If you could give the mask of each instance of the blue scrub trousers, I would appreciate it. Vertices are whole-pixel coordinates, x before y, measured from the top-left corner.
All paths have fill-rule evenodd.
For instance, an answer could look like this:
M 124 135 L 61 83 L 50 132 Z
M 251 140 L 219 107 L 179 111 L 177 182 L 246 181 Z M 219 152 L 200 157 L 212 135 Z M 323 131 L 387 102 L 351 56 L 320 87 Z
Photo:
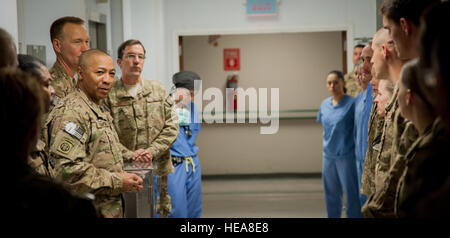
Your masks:
M 357 158 L 356 163 L 357 172 L 358 180 L 358 187 L 360 203 L 361 207 L 363 207 L 366 202 L 368 198 L 366 195 L 360 193 L 361 189 L 361 185 L 362 175 L 364 167 L 364 160 L 358 160 Z
M 201 170 L 199 160 L 196 155 L 192 160 L 195 166 L 195 171 L 194 173 L 192 163 L 188 163 L 188 172 L 186 172 L 186 160 L 175 166 L 174 172 L 168 175 L 168 192 L 171 198 L 172 212 L 167 216 L 170 218 L 197 218 L 201 217 L 202 207 L 201 173 Z M 155 186 L 155 202 L 159 194 L 157 190 L 157 186 Z M 154 216 L 159 218 L 159 213 Z M 157 180 L 155 175 L 155 185 Z
M 327 211 L 327 218 L 340 218 L 342 210 L 342 196 L 344 191 L 346 197 L 346 216 L 349 218 L 362 218 L 360 202 L 359 197 L 358 182 L 355 165 L 355 159 L 331 159 L 323 158 L 322 174 L 324 187 L 325 200 Z
M 201 169 L 199 160 L 197 154 L 193 159 L 195 166 L 195 172 L 193 171 L 191 163 L 189 170 L 187 174 L 187 179 L 186 184 L 187 190 L 188 218 L 200 218 L 202 211 L 202 196 L 201 173 Z

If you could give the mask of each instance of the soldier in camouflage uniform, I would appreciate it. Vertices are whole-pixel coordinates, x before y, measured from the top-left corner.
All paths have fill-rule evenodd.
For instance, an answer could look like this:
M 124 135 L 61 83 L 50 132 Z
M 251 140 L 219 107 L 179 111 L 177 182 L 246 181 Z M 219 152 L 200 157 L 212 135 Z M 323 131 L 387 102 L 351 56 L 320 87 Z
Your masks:
M 44 105 L 44 114 L 41 121 L 42 123 L 45 122 L 46 115 L 49 111 L 50 105 L 53 99 L 54 90 L 50 84 L 50 75 L 48 70 L 43 63 L 33 56 L 20 54 L 18 56 L 19 65 L 18 67 L 23 71 L 28 73 L 32 75 L 35 80 L 37 80 L 42 89 L 42 93 Z M 36 172 L 41 175 L 52 177 L 53 170 L 49 163 L 48 156 L 45 150 L 45 143 L 39 139 L 36 145 L 31 152 L 28 161 L 28 165 Z
M 442 34 L 442 26 L 449 24 L 450 2 L 444 0 L 441 4 L 431 7 L 421 18 L 419 42 L 421 42 L 420 53 L 420 67 L 423 75 L 418 82 L 422 99 L 427 102 L 428 106 L 433 109 L 433 113 L 438 117 L 434 122 L 430 129 L 420 130 L 421 138 L 407 156 L 407 171 L 405 175 L 403 187 L 399 193 L 398 215 L 402 217 L 450 217 L 450 175 L 449 171 L 448 146 L 450 142 L 450 112 L 449 107 L 450 97 L 450 73 L 448 65 L 450 61 L 448 44 L 450 40 L 447 34 Z M 416 121 L 425 118 L 428 114 L 421 112 L 419 117 L 410 119 L 416 124 L 422 124 L 423 129 L 427 123 Z
M 75 17 L 62 17 L 53 22 L 50 29 L 50 35 L 54 51 L 56 55 L 56 61 L 50 70 L 51 78 L 51 84 L 55 90 L 54 105 L 58 104 L 58 101 L 66 96 L 75 90 L 77 84 L 76 75 L 78 64 L 80 54 L 89 49 L 89 41 L 90 39 L 86 30 L 83 25 L 85 20 Z
M 406 159 L 405 158 L 406 153 L 418 136 L 418 132 L 410 121 L 404 119 L 400 114 L 398 102 L 396 99 L 392 106 L 393 110 L 386 110 L 388 113 L 385 119 L 392 121 L 392 129 L 387 128 L 384 133 L 388 132 L 393 134 L 393 138 L 388 142 L 391 143 L 390 147 L 385 147 L 379 156 L 386 165 L 384 168 L 388 169 L 384 176 L 379 176 L 377 182 L 381 181 L 382 182 L 377 184 L 376 191 L 372 199 L 367 205 L 366 210 L 363 210 L 365 216 L 370 217 L 395 217 L 395 198 L 398 182 L 405 168 Z M 415 68 L 410 67 L 416 63 L 414 61 L 413 64 L 409 63 L 403 67 L 403 72 L 401 77 L 410 77 L 415 79 L 416 75 Z M 396 87 L 397 100 L 399 89 L 398 82 Z
M 5 159 L 1 164 L 12 172 L 7 175 L 9 180 L 3 184 L 4 194 L 2 200 L 6 204 L 1 214 L 9 218 L 30 219 L 34 221 L 48 217 L 55 218 L 84 219 L 97 217 L 96 210 L 90 201 L 74 197 L 60 185 L 53 182 L 47 177 L 37 175 L 27 164 L 27 157 L 35 145 L 39 132 L 44 105 L 41 93 L 41 84 L 27 74 L 14 68 L 0 69 L 0 107 L 3 113 L 0 119 L 0 124 L 3 137 L 1 145 L 2 155 Z
M 364 167 L 362 176 L 361 181 L 361 188 L 360 193 L 368 196 L 372 194 L 375 190 L 374 176 L 375 172 L 375 160 L 377 156 L 378 152 L 376 149 L 381 137 L 381 129 L 382 125 L 383 117 L 380 117 L 377 112 L 377 104 L 374 100 L 372 107 L 370 114 L 368 126 L 368 146 L 364 163 Z M 376 78 L 375 70 L 372 66 L 371 74 L 372 72 L 372 78 L 370 81 L 373 91 L 372 97 L 375 99 L 378 93 L 378 89 L 379 79 Z
M 393 205 L 386 195 L 386 189 L 389 185 L 390 178 L 389 173 L 391 166 L 396 160 L 394 152 L 398 150 L 394 143 L 394 137 L 400 137 L 403 132 L 405 124 L 401 121 L 397 121 L 402 127 L 396 130 L 397 136 L 394 132 L 394 120 L 398 106 L 397 100 L 398 92 L 398 88 L 397 83 L 399 79 L 401 70 L 405 61 L 399 59 L 395 50 L 393 44 L 390 40 L 388 31 L 384 29 L 380 29 L 375 35 L 373 41 L 372 46 L 374 50 L 374 54 L 372 58 L 377 79 L 378 78 L 386 78 L 392 82 L 395 87 L 392 97 L 386 105 L 384 123 L 382 129 L 382 134 L 380 142 L 380 152 L 376 158 L 375 175 L 374 184 L 375 182 L 375 192 L 369 198 L 362 210 L 364 216 L 368 217 L 379 216 L 393 217 Z
M 345 82 L 346 94 L 347 94 L 353 97 L 356 97 L 359 92 L 361 88 L 359 84 L 356 81 L 355 73 L 356 69 L 356 66 L 360 60 L 360 59 L 364 45 L 360 44 L 359 44 L 354 47 L 352 60 L 354 65 L 354 68 L 352 72 L 348 73 L 344 76 Z
M 178 136 L 179 128 L 178 123 L 173 117 L 174 112 L 173 107 L 173 101 L 165 89 L 159 82 L 152 80 L 144 80 L 141 75 L 145 57 L 145 49 L 141 42 L 134 40 L 129 40 L 122 43 L 118 50 L 118 58 L 117 62 L 121 69 L 122 73 L 121 79 L 116 82 L 107 99 L 107 104 L 111 110 L 111 114 L 114 119 L 114 125 L 118 133 L 121 143 L 130 150 L 145 149 L 153 160 L 156 174 L 161 177 L 160 188 L 157 209 L 161 217 L 166 217 L 171 210 L 171 206 L 170 197 L 167 191 L 167 175 L 174 171 L 169 149 Z
M 123 172 L 123 159 L 136 159 L 131 151 L 124 154 L 127 150 L 120 144 L 119 139 L 112 123 L 112 119 L 107 110 L 102 104 L 102 100 L 107 97 L 108 93 L 114 82 L 115 69 L 112 59 L 106 54 L 98 50 L 90 50 L 83 53 L 80 57 L 79 77 L 77 89 L 59 102 L 50 113 L 45 124 L 43 137 L 47 140 L 51 162 L 55 163 L 56 178 L 64 183 L 70 191 L 76 194 L 83 194 L 90 193 L 95 195 L 94 205 L 105 218 L 119 218 L 123 216 L 121 192 L 136 192 L 142 189 L 142 179 L 134 174 Z
M 445 131 L 441 119 L 436 116 L 430 102 L 426 99 L 424 87 L 419 84 L 419 68 L 416 59 L 404 66 L 401 80 L 399 84 L 399 105 L 402 116 L 411 120 L 414 126 L 420 132 L 420 136 L 409 149 L 405 158 L 404 167 L 400 181 L 397 189 L 396 200 L 396 214 L 400 217 L 418 217 L 422 216 L 419 210 L 418 202 L 442 186 L 450 174 L 448 170 L 450 163 L 446 157 L 446 146 L 448 146 L 450 133 Z M 442 214 L 448 216 L 444 211 Z M 402 144 L 402 140 L 398 143 Z

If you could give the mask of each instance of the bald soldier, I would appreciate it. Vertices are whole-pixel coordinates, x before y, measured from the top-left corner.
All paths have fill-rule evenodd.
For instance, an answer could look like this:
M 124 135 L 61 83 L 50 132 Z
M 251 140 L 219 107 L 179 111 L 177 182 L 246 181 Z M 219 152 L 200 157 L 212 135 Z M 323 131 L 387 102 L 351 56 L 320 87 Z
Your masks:
M 52 44 L 56 57 L 56 61 L 50 71 L 52 77 L 51 84 L 55 90 L 54 105 L 56 105 L 60 99 L 64 98 L 67 95 L 75 90 L 77 83 L 76 76 L 79 60 L 79 56 L 85 51 L 89 49 L 89 43 L 90 39 L 84 25 L 84 20 L 77 17 L 66 16 L 58 19 L 53 22 L 50 29 L 50 36 Z
M 163 86 L 158 82 L 154 80 L 146 80 L 141 77 L 146 53 L 144 46 L 140 41 L 131 39 L 124 42 L 119 46 L 117 63 L 121 69 L 122 73 L 122 77 L 115 84 L 107 98 L 106 103 L 111 110 L 111 114 L 114 119 L 114 125 L 118 133 L 121 143 L 129 149 L 134 150 L 141 149 L 147 152 L 154 163 L 156 175 L 161 176 L 160 186 L 160 195 L 158 198 L 157 212 L 163 217 L 167 217 L 171 210 L 171 206 L 170 197 L 167 191 L 167 175 L 174 172 L 174 167 L 171 160 L 169 149 L 178 136 L 179 128 L 178 122 L 173 117 L 173 101 Z
M 116 132 L 112 123 L 112 119 L 105 107 L 101 103 L 107 96 L 114 82 L 115 70 L 113 61 L 107 54 L 99 50 L 90 50 L 83 53 L 80 57 L 80 64 L 78 70 L 79 79 L 75 91 L 68 95 L 58 103 L 49 115 L 44 130 L 44 137 L 48 137 L 50 160 L 54 162 L 56 178 L 66 184 L 68 189 L 76 194 L 90 193 L 95 195 L 94 205 L 103 216 L 109 218 L 122 218 L 123 214 L 121 192 L 136 192 L 142 189 L 143 181 L 138 175 L 123 172 L 123 159 L 141 159 L 136 156 L 130 156 L 138 153 L 129 151 L 124 156 L 123 152 L 127 151 L 120 143 Z
M 412 124 L 401 116 L 397 100 L 399 88 L 398 83 L 403 65 L 407 61 L 399 59 L 393 45 L 393 40 L 389 37 L 389 33 L 386 29 L 381 29 L 374 35 L 374 40 L 375 44 L 373 61 L 377 76 L 383 78 L 388 78 L 395 86 L 393 95 L 385 107 L 385 113 L 386 113 L 380 145 L 380 152 L 376 161 L 375 178 L 375 191 L 369 198 L 362 210 L 365 217 L 395 217 L 394 207 L 396 190 L 399 179 L 405 167 L 405 161 L 404 157 L 408 149 L 417 137 L 418 133 Z

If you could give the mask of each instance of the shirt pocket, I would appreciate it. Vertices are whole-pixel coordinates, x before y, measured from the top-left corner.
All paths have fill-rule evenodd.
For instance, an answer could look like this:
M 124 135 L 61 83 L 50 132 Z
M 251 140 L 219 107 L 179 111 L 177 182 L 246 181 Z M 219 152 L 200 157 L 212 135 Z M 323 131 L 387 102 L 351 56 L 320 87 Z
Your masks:
M 120 135 L 122 131 L 133 130 L 137 129 L 136 128 L 136 122 L 134 118 L 134 111 L 133 106 L 134 105 L 131 104 L 127 105 L 123 105 L 115 107 L 113 109 L 114 124 L 116 129 L 119 134 Z
M 95 167 L 110 170 L 110 168 L 118 162 L 115 154 L 113 150 L 113 145 L 114 141 L 112 137 L 111 139 L 112 133 L 110 127 L 110 125 L 108 121 L 99 120 L 95 122 L 95 132 L 94 130 L 91 137 L 90 148 L 90 161 Z
M 148 122 L 150 127 L 153 128 L 153 133 L 157 132 L 159 133 L 163 128 L 165 124 L 164 102 L 162 99 L 158 98 L 152 98 L 150 97 L 146 99 L 147 113 Z

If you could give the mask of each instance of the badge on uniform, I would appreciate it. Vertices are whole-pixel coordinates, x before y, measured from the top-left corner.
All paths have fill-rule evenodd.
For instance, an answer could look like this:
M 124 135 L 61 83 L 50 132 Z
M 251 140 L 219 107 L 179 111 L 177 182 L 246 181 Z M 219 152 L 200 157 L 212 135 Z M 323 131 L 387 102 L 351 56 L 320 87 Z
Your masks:
M 58 151 L 66 155 L 68 155 L 74 146 L 73 142 L 69 139 L 67 138 L 63 138 L 61 142 L 57 147 L 57 151 Z
M 73 136 L 79 140 L 81 141 L 82 138 L 84 134 L 84 130 L 79 127 L 74 123 L 72 122 L 68 122 L 65 127 L 64 130 L 64 131 Z

